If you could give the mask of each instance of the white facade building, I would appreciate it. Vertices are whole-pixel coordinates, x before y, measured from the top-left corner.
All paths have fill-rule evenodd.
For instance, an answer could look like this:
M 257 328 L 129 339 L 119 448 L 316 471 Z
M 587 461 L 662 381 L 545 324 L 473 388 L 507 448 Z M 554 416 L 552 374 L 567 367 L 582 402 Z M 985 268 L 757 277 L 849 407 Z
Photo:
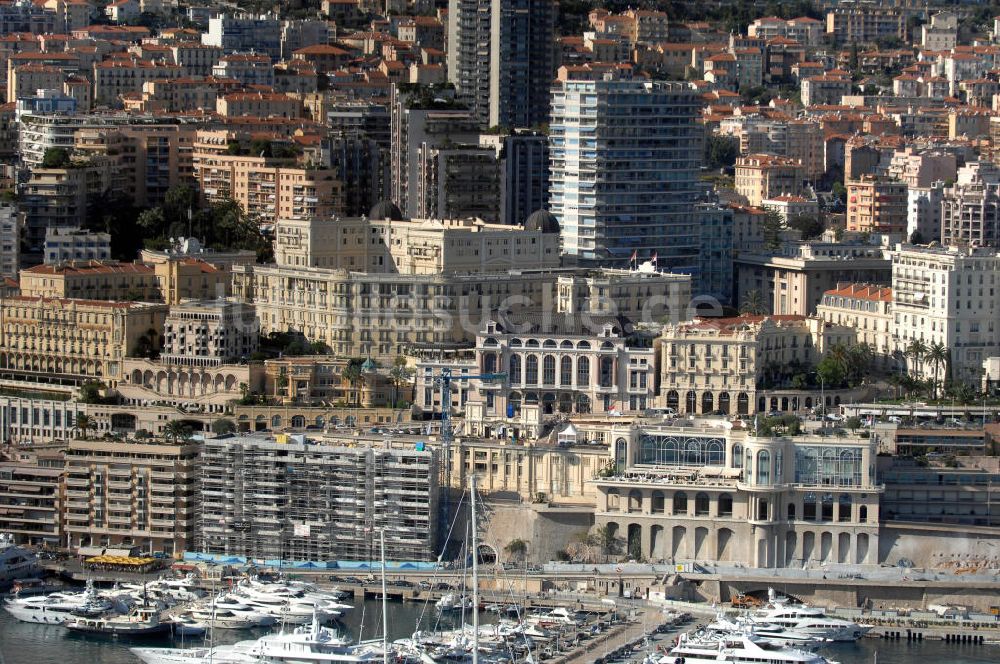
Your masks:
M 909 187 L 907 194 L 907 221 L 906 238 L 913 238 L 917 232 L 923 243 L 941 240 L 941 203 L 943 198 L 944 188 L 943 182 L 936 182 L 928 187 Z
M 953 380 L 979 384 L 979 374 L 987 357 L 1000 355 L 1000 256 L 995 249 L 979 248 L 928 248 L 902 244 L 892 251 L 893 320 L 897 346 L 903 350 L 914 340 L 920 339 L 926 345 L 941 343 L 950 350 L 950 370 Z M 920 369 L 925 378 L 931 376 L 931 366 L 927 364 Z
M 51 227 L 46 230 L 43 253 L 44 264 L 49 265 L 70 261 L 106 261 L 111 260 L 110 237 L 108 233 L 96 232 L 83 230 L 77 227 Z

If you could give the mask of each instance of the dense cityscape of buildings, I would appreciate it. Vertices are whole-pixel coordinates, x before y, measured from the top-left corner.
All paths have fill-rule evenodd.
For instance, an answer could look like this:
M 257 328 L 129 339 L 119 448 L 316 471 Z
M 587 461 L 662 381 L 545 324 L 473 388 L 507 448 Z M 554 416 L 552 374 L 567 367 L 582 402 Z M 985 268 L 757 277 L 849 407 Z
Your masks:
M 712 561 L 764 568 L 840 564 L 997 564 L 968 541 L 999 543 L 1000 329 L 1000 20 L 968 4 L 833 1 L 766 5 L 623 10 L 545 0 L 325 1 L 253 14 L 229 3 L 185 7 L 155 1 L 0 3 L 0 282 L 0 529 L 23 543 L 81 551 L 112 547 L 164 554 L 303 561 L 372 560 L 373 532 L 385 531 L 387 556 L 397 561 L 435 561 L 448 550 L 449 506 L 474 473 L 484 497 L 518 526 L 483 530 L 495 550 L 522 536 L 533 559 L 584 557 L 571 545 L 597 536 L 606 556 L 657 562 Z

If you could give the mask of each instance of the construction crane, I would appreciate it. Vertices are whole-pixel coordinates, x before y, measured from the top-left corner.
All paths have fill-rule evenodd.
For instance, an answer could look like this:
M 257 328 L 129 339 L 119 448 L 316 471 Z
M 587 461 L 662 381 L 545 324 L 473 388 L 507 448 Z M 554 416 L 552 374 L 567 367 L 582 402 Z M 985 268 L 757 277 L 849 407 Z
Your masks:
M 443 534 L 447 537 L 451 519 L 450 501 L 452 460 L 451 455 L 451 446 L 454 439 L 451 417 L 451 385 L 453 380 L 473 380 L 494 381 L 506 378 L 506 373 L 463 374 L 453 377 L 451 368 L 445 367 L 434 379 L 434 383 L 440 387 L 441 405 L 442 409 L 440 431 L 443 452 L 444 474 L 444 489 L 441 507 L 441 526 Z M 460 463 L 464 463 L 464 458 L 460 458 Z M 448 542 L 443 542 L 446 547 Z

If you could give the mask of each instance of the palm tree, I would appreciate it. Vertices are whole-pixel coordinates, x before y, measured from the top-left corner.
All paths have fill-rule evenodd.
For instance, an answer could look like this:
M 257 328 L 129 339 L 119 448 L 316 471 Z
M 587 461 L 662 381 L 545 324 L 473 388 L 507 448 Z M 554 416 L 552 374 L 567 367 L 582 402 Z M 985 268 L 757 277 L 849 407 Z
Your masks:
M 96 424 L 92 417 L 83 413 L 79 413 L 76 417 L 75 427 L 81 431 L 80 437 L 86 440 L 88 430 L 95 428 Z
M 163 432 L 165 438 L 169 441 L 176 442 L 182 440 L 186 440 L 190 438 L 191 432 L 190 428 L 185 423 L 180 420 L 172 420 L 165 425 Z
M 357 362 L 349 361 L 347 365 L 341 373 L 341 378 L 349 383 L 351 389 L 351 393 L 349 397 L 349 404 L 352 400 L 357 404 L 358 396 L 356 386 L 362 375 L 361 367 Z
M 740 313 L 744 315 L 764 315 L 766 311 L 761 291 L 757 289 L 753 289 L 746 293 L 740 308 Z
M 391 407 L 395 407 L 398 400 L 398 394 L 400 386 L 410 378 L 412 374 L 411 370 L 407 366 L 407 362 L 406 358 L 402 356 L 397 356 L 393 362 L 393 366 L 390 370 L 389 374 L 393 387 L 393 395 Z
M 935 342 L 929 346 L 926 352 L 925 360 L 931 362 L 933 367 L 932 398 L 936 400 L 938 393 L 938 381 L 939 371 L 942 365 L 946 365 L 949 356 L 947 347 L 941 342 Z
M 910 343 L 906 350 L 906 355 L 910 356 L 914 361 L 914 367 L 917 371 L 917 374 L 922 373 L 922 360 L 928 349 L 926 344 L 922 340 L 916 339 Z

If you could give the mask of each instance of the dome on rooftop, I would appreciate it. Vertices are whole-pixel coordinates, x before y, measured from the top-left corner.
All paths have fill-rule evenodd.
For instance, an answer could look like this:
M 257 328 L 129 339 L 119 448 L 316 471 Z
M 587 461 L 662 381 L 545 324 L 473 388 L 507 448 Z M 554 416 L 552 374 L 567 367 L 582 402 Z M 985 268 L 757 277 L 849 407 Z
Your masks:
M 540 231 L 543 233 L 559 233 L 560 229 L 559 224 L 555 217 L 548 211 L 540 209 L 529 215 L 524 224 L 525 230 L 530 231 Z
M 386 200 L 382 200 L 374 205 L 371 209 L 368 215 L 369 219 L 387 219 L 398 221 L 405 219 L 399 207 L 390 201 Z

